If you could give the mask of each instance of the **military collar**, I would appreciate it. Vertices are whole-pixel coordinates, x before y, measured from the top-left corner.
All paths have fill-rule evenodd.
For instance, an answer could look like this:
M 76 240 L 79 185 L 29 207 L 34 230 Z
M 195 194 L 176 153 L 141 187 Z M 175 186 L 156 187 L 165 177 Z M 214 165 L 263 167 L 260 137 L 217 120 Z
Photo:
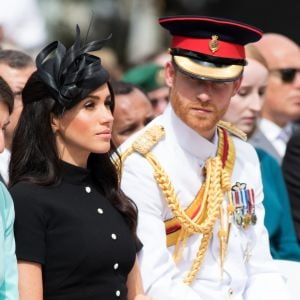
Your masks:
M 210 157 L 215 157 L 217 150 L 217 140 L 218 142 L 217 133 L 216 129 L 212 142 L 206 139 L 200 135 L 195 131 L 186 125 L 175 113 L 170 104 L 169 104 L 164 113 L 164 117 L 166 120 L 166 127 L 169 127 L 170 131 L 174 134 L 174 137 L 181 147 L 186 151 L 195 156 L 201 160 L 206 161 Z

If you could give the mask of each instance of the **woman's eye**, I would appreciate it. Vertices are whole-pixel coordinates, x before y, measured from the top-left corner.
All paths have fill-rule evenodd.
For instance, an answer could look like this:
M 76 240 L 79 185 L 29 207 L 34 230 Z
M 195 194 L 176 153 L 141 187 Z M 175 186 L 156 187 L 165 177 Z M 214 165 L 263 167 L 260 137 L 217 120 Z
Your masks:
M 90 109 L 94 108 L 95 105 L 94 102 L 86 102 L 84 106 L 85 108 Z
M 266 88 L 263 88 L 259 90 L 259 95 L 262 96 L 266 93 L 265 92 Z
M 241 89 L 238 91 L 238 95 L 242 97 L 245 97 L 250 93 L 246 90 Z

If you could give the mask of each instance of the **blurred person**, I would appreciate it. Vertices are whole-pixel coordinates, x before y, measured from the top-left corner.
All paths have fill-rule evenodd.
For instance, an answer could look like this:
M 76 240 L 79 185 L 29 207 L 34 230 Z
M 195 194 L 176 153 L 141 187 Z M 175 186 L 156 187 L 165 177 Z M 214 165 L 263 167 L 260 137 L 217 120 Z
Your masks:
M 287 142 L 292 134 L 294 125 L 293 122 L 300 118 L 300 50 L 298 45 L 287 37 L 276 33 L 269 33 L 264 35 L 262 39 L 255 45 L 266 59 L 270 73 L 264 101 L 261 113 L 261 119 L 258 124 L 258 128 L 249 140 L 253 145 L 263 149 L 275 157 L 277 161 L 281 164 L 282 158 L 285 152 Z
M 289 141 L 287 145 L 286 152 L 283 161 L 282 168 L 289 195 L 291 203 L 292 212 L 294 224 L 296 228 L 297 238 L 300 243 L 300 131 L 298 128 L 294 133 Z
M 10 156 L 11 145 L 16 125 L 17 125 L 23 106 L 21 94 L 25 84 L 30 76 L 33 72 L 35 68 L 33 60 L 30 56 L 23 52 L 16 50 L 0 50 L 0 75 L 4 78 L 11 88 L 14 94 L 14 101 L 13 110 L 10 116 L 10 121 L 4 132 L 5 136 L 5 148 L 3 152 L 0 156 L 0 173 L 7 184 L 8 181 L 8 167 Z
M 256 148 L 260 163 L 262 178 L 264 197 L 265 217 L 264 222 L 269 234 L 271 253 L 274 259 L 300 261 L 300 247 L 297 241 L 295 230 L 292 220 L 292 215 L 286 187 L 280 166 L 272 156 L 262 149 Z M 256 123 L 263 104 L 265 91 L 267 86 L 268 74 L 267 64 L 265 60 L 256 48 L 252 45 L 246 45 L 246 53 L 247 65 L 244 69 L 241 85 L 236 95 L 232 97 L 230 104 L 223 118 L 224 120 L 229 122 L 244 132 L 250 137 L 255 129 Z
M 247 300 L 268 298 L 277 299 L 289 299 L 288 291 L 282 276 L 270 253 L 268 234 L 264 224 L 263 192 L 259 162 L 255 151 L 252 146 L 243 141 L 243 136 L 233 132 L 229 126 L 218 125 L 220 120 L 227 110 L 231 97 L 235 95 L 240 85 L 243 69 L 246 64 L 244 53 L 244 45 L 258 40 L 262 34 L 260 30 L 252 26 L 231 20 L 204 16 L 188 16 L 179 15 L 159 18 L 160 26 L 169 31 L 172 36 L 170 53 L 173 59 L 165 65 L 166 84 L 170 87 L 170 102 L 163 114 L 157 117 L 138 133 L 125 141 L 119 148 L 123 164 L 122 169 L 121 187 L 126 194 L 134 200 L 138 207 L 138 235 L 144 245 L 139 255 L 141 270 L 146 293 L 156 299 L 180 300 L 185 299 L 193 300 L 208 299 L 212 300 L 227 299 Z
M 14 220 L 14 211 L 13 202 L 2 180 L 0 180 L 0 300 L 19 300 L 18 287 L 18 278 L 17 263 L 15 253 L 15 244 L 13 228 Z M 0 75 L 0 149 L 0 153 L 4 150 L 5 146 L 4 136 L 4 132 L 9 122 L 9 116 L 13 110 L 14 98 L 13 93 L 8 85 Z
M 130 136 L 134 133 L 146 126 L 154 117 L 153 110 L 148 97 L 141 89 L 132 84 L 119 81 L 111 81 L 112 88 L 114 92 L 115 97 L 114 120 L 112 130 L 112 140 L 117 148 L 121 144 Z
M 2 43 L 11 45 L 15 48 L 24 50 L 29 53 L 33 54 L 45 41 L 47 36 L 45 25 L 45 21 L 41 10 L 40 9 L 38 0 L 10 0 L 1 2 L 0 19 L 0 27 L 2 27 L 3 35 Z
M 103 60 L 103 65 L 108 72 L 109 72 L 111 80 L 115 80 L 116 81 L 120 80 L 121 77 L 123 72 L 116 53 L 112 48 L 107 47 L 103 47 L 101 50 L 93 52 L 92 54 L 99 57 Z
M 100 299 L 145 300 L 150 298 L 142 296 L 143 289 L 135 253 L 142 247 L 136 236 L 137 211 L 132 202 L 120 191 L 117 171 L 110 158 L 111 133 L 113 118 L 114 96 L 108 81 L 109 74 L 103 67 L 99 58 L 90 54 L 91 50 L 98 50 L 107 40 L 100 40 L 83 43 L 80 38 L 80 30 L 77 26 L 75 43 L 67 50 L 59 40 L 47 45 L 36 57 L 37 71 L 32 74 L 22 92 L 24 105 L 13 141 L 10 168 L 10 190 L 14 202 L 16 214 L 15 224 L 16 252 L 18 263 L 20 300 L 96 300 Z
M 162 66 L 166 66 L 165 65 L 171 58 L 170 59 L 170 55 L 169 51 L 163 51 L 158 53 L 152 58 L 152 62 L 153 62 Z
M 154 112 L 155 116 L 162 114 L 166 107 L 168 103 L 169 93 L 169 89 L 166 84 L 164 76 L 164 67 L 161 65 L 153 63 L 146 63 L 134 67 L 125 72 L 122 77 L 122 81 L 131 83 L 139 87 L 146 92 L 151 102 Z

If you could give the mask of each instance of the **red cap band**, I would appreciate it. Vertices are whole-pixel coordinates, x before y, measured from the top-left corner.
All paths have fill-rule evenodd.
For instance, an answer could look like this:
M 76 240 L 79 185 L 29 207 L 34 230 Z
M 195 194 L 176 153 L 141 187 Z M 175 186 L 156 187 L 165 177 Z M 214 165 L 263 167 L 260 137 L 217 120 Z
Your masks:
M 196 38 L 180 36 L 173 36 L 171 48 L 178 48 L 191 51 L 200 53 L 212 56 L 224 58 L 241 59 L 245 59 L 245 50 L 243 45 L 230 43 L 225 41 L 217 40 L 218 45 L 217 50 L 213 51 L 210 45 L 213 39 Z

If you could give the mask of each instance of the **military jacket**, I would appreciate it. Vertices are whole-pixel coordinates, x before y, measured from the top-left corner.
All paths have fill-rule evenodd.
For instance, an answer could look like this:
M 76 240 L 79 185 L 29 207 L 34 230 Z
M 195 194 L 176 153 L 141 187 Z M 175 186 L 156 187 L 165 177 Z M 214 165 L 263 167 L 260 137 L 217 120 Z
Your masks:
M 231 181 L 232 187 L 239 185 L 254 192 L 255 203 L 256 225 L 250 225 L 245 229 L 233 220 L 230 231 L 227 252 L 222 275 L 220 265 L 220 247 L 218 232 L 220 225 L 218 220 L 214 226 L 212 238 L 200 269 L 191 285 L 184 284 L 183 280 L 190 268 L 198 250 L 202 238 L 202 234 L 194 234 L 189 237 L 179 262 L 175 263 L 173 258 L 174 246 L 167 247 L 166 234 L 164 221 L 173 217 L 172 213 L 159 186 L 153 176 L 153 168 L 143 155 L 135 152 L 128 156 L 124 161 L 122 173 L 121 186 L 125 193 L 134 200 L 138 207 L 139 214 L 138 225 L 138 235 L 144 246 L 139 255 L 142 275 L 145 291 L 156 300 L 180 300 L 184 299 L 193 300 L 207 300 L 234 299 L 239 300 L 268 299 L 289 299 L 284 281 L 275 264 L 270 254 L 268 236 L 264 223 L 263 194 L 260 167 L 256 152 L 252 146 L 238 138 L 233 137 L 236 153 L 236 157 Z M 150 127 L 158 124 L 164 127 L 165 135 L 153 148 L 151 152 L 157 159 L 170 178 L 176 194 L 182 207 L 186 208 L 191 204 L 204 181 L 203 169 L 207 159 L 216 155 L 218 138 L 217 130 L 212 141 L 205 139 L 190 128 L 177 117 L 170 105 L 163 114 L 155 119 L 142 131 L 127 140 L 119 149 L 121 153 L 125 152 L 137 138 Z M 228 205 L 224 197 L 224 206 Z

